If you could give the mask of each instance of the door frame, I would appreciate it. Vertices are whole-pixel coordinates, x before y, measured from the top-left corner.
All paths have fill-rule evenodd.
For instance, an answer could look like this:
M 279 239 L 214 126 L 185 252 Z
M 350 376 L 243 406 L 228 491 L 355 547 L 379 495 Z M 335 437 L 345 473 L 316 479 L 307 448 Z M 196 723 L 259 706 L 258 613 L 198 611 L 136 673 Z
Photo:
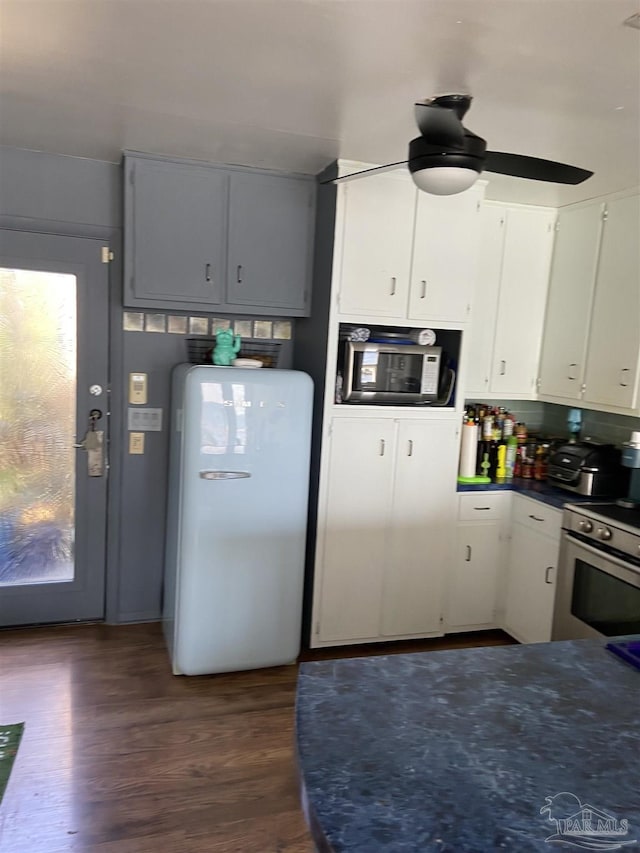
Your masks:
M 107 372 L 108 382 L 105 407 L 109 415 L 108 441 L 106 446 L 107 482 L 105 553 L 105 602 L 103 620 L 107 623 L 115 624 L 119 623 L 120 513 L 120 497 L 122 470 L 123 434 L 124 411 L 120 392 L 123 366 L 123 331 L 122 327 L 123 309 L 122 301 L 123 275 L 122 229 L 63 222 L 52 220 L 10 216 L 2 214 L 0 218 L 0 229 L 57 236 L 86 238 L 103 241 L 113 254 L 108 273 L 109 300 Z

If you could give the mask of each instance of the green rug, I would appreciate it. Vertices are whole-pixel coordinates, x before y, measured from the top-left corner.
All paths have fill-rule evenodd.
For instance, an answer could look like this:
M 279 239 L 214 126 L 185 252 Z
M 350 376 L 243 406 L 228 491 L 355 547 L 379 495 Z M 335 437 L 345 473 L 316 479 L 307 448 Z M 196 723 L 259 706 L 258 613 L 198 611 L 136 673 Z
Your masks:
M 1 803 L 5 792 L 9 777 L 22 735 L 24 728 L 24 723 L 19 723 L 10 725 L 0 725 L 0 803 Z

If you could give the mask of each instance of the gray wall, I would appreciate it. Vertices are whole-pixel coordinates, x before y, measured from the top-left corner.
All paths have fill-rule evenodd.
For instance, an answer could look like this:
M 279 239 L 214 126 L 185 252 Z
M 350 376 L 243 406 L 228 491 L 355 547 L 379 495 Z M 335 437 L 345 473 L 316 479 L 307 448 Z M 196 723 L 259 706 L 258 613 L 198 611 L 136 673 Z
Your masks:
M 112 546 L 118 550 L 114 578 L 118 585 L 117 608 L 113 618 L 119 621 L 143 621 L 160 617 L 165 535 L 165 514 L 169 437 L 168 433 L 171 371 L 175 365 L 187 361 L 187 335 L 149 332 L 124 331 L 122 345 L 122 362 L 121 403 L 126 415 L 129 371 L 148 373 L 148 407 L 163 408 L 163 428 L 161 432 L 146 432 L 144 455 L 128 455 L 127 423 L 123 423 L 121 457 L 122 465 L 119 495 L 119 538 Z M 281 344 L 280 367 L 290 367 L 292 343 L 288 341 Z M 241 318 L 234 315 L 226 315 L 232 320 Z M 172 310 L 171 315 L 185 316 Z M 198 318 L 208 315 L 196 312 Z
M 97 237 L 108 240 L 116 252 L 116 260 L 112 266 L 111 369 L 112 400 L 109 499 L 109 535 L 107 581 L 107 620 L 115 622 L 159 619 L 162 586 L 168 438 L 167 427 L 171 369 L 176 364 L 187 360 L 185 335 L 123 331 L 121 250 L 122 234 L 122 186 L 120 166 L 92 160 L 0 147 L 0 227 Z M 127 377 L 130 372 L 145 372 L 149 375 L 148 407 L 162 407 L 165 416 L 162 433 L 147 433 L 144 456 L 129 456 L 126 414 Z M 283 342 L 280 366 L 291 366 L 292 342 Z
M 81 232 L 86 235 L 87 227 L 118 228 L 122 225 L 122 191 L 119 166 L 109 163 L 86 159 L 4 147 L 0 147 L 0 214 L 17 219 L 71 223 L 82 226 Z

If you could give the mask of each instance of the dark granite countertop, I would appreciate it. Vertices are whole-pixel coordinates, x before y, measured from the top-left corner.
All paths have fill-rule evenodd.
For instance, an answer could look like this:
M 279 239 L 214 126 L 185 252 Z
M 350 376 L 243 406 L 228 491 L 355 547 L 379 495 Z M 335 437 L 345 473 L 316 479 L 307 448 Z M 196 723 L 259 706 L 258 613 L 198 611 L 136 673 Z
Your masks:
M 318 851 L 341 853 L 516 853 L 585 848 L 584 836 L 573 836 L 573 846 L 546 842 L 560 827 L 551 818 L 567 817 L 584 806 L 628 822 L 628 830 L 610 845 L 587 848 L 640 851 L 640 672 L 605 650 L 605 640 L 572 641 L 304 663 L 300 666 L 296 710 L 297 746 L 303 801 Z M 540 813 L 549 798 L 551 813 Z
M 457 492 L 476 491 L 512 491 L 561 509 L 565 504 L 589 502 L 607 500 L 602 498 L 589 497 L 581 496 L 551 485 L 544 481 L 538 481 L 531 479 L 517 478 L 507 483 L 475 484 L 458 484 Z

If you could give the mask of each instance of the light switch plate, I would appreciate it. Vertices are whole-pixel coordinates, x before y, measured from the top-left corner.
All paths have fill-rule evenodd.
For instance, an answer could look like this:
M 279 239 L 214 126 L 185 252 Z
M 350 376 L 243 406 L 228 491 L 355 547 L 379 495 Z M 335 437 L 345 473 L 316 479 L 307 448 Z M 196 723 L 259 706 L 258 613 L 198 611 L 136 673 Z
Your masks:
M 129 455 L 140 455 L 144 454 L 145 435 L 144 432 L 129 432 Z
M 148 378 L 146 373 L 133 372 L 129 374 L 129 404 L 144 405 L 147 403 L 147 384 Z

